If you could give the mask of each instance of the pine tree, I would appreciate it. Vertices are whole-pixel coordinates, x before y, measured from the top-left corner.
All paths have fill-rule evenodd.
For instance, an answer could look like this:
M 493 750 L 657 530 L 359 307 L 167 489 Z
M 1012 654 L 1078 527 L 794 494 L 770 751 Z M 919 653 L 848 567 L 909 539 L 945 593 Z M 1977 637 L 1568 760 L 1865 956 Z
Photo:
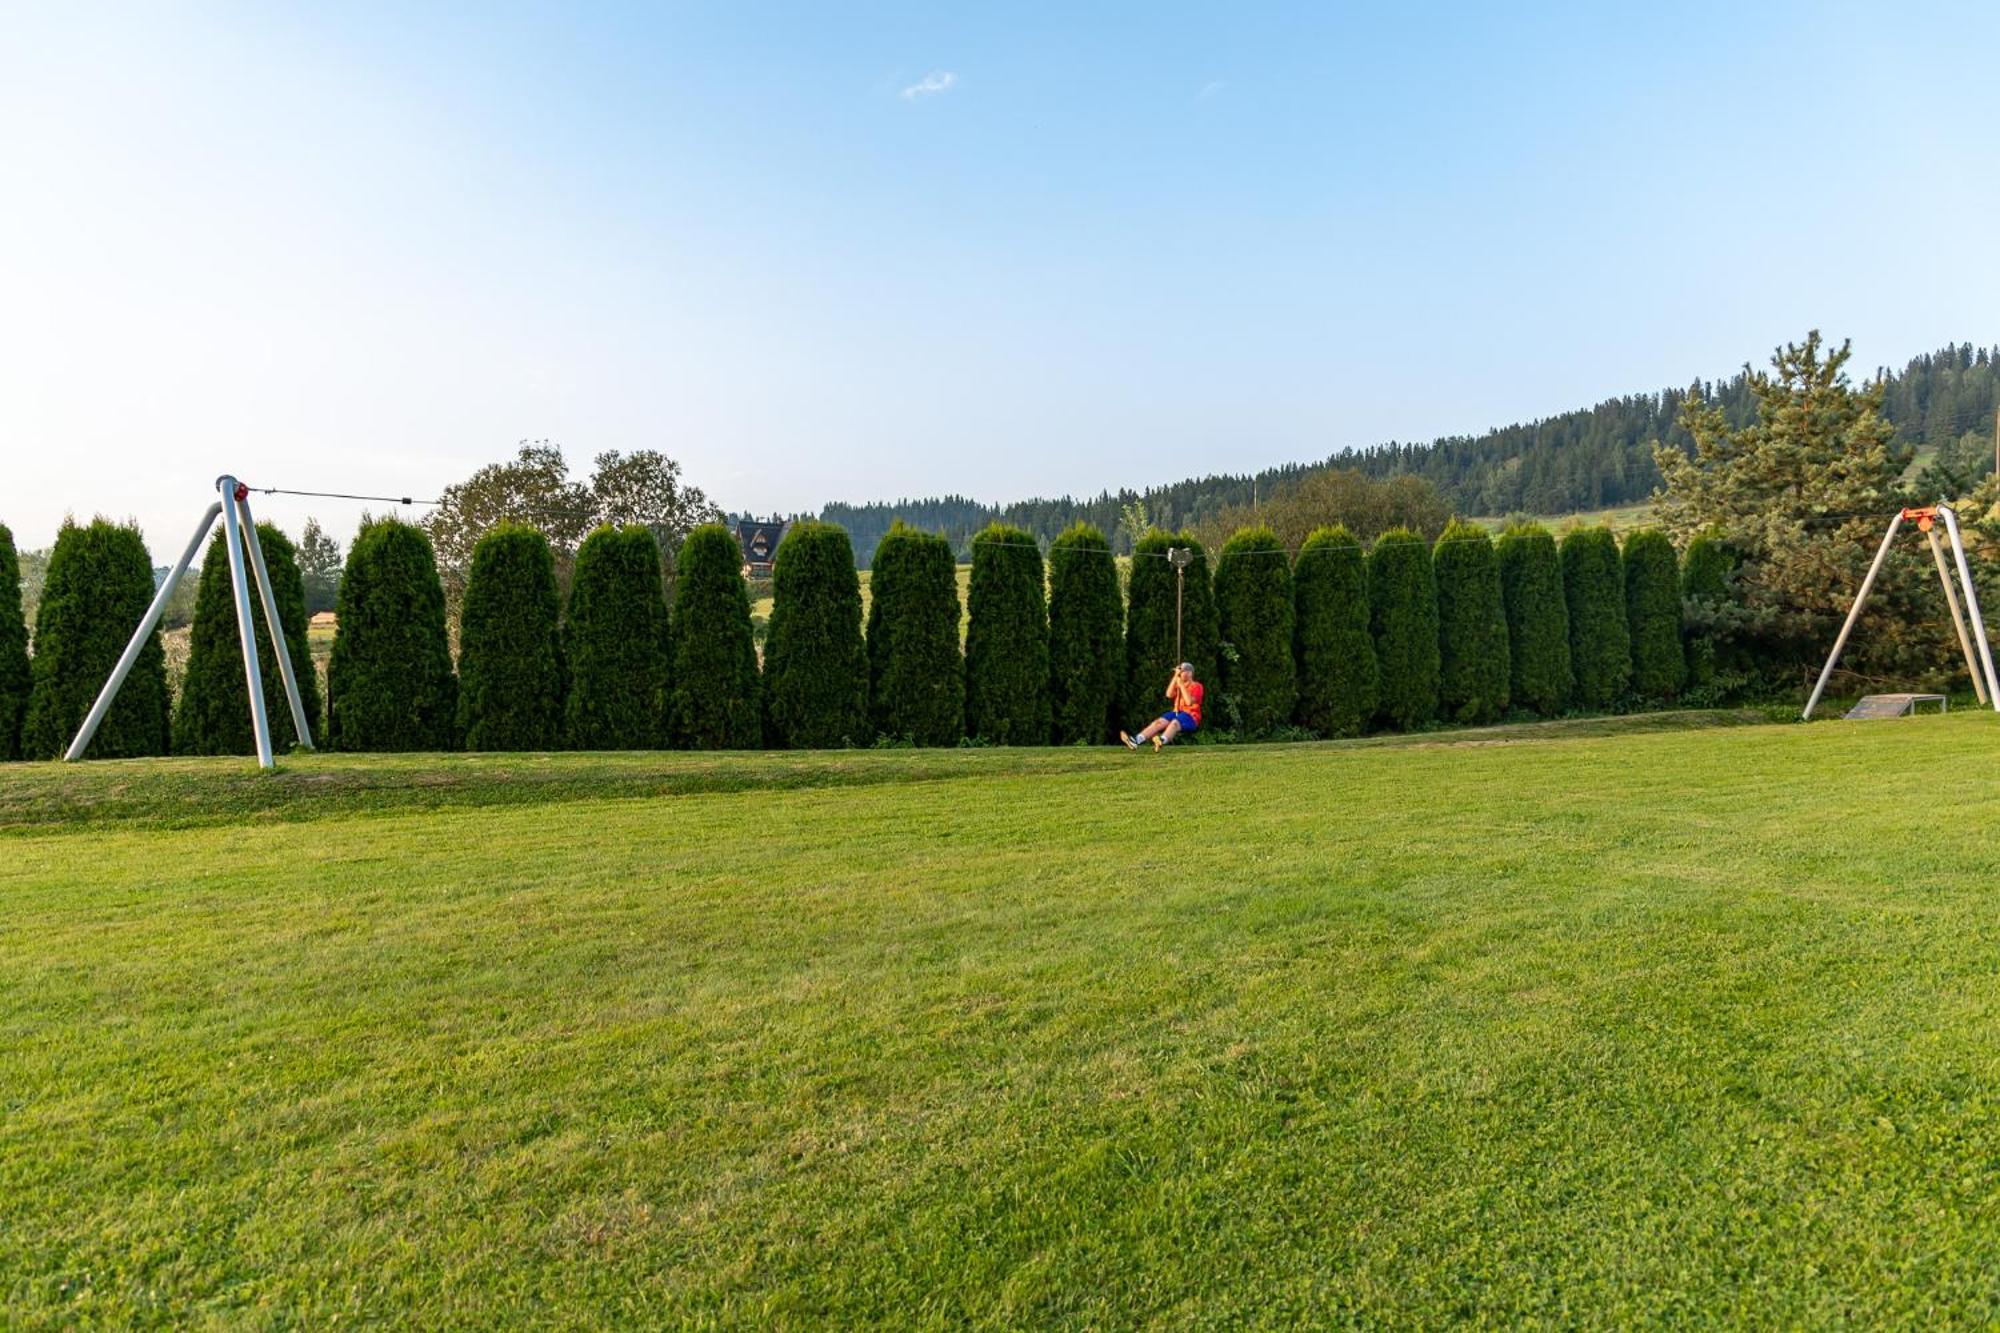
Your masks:
M 1121 675 L 1123 620 L 1117 570 L 1110 544 L 1100 530 L 1078 522 L 1055 539 L 1049 551 L 1050 697 L 1056 744 L 1094 744 L 1108 741 L 1115 730 L 1114 715 Z
M 19 561 L 11 530 L 0 524 L 0 761 L 20 759 L 22 721 L 27 707 L 31 677 L 25 622 L 23 618 Z
M 1632 662 L 1631 688 L 1638 696 L 1651 701 L 1673 702 L 1686 682 L 1686 661 L 1682 638 L 1682 613 L 1678 566 L 1672 543 L 1659 530 L 1647 529 L 1628 535 L 1622 553 L 1624 592 Z
M 1434 719 L 1439 702 L 1440 670 L 1438 599 L 1430 545 L 1418 533 L 1396 528 L 1378 538 L 1368 561 L 1368 583 L 1371 601 L 1371 626 L 1380 674 L 1378 713 L 1388 724 L 1405 731 L 1421 728 Z
M 1433 557 L 1438 599 L 1440 665 L 1440 707 L 1450 720 L 1476 725 L 1496 721 L 1506 710 L 1510 697 L 1510 648 L 1498 565 L 1490 536 L 1478 526 L 1456 520 L 1440 535 Z
M 457 689 L 447 635 L 443 591 L 430 542 L 420 529 L 397 519 L 366 520 L 350 547 L 338 594 L 338 626 L 329 664 L 327 726 L 329 748 L 346 751 L 413 751 L 454 749 Z
M 1721 623 L 1730 613 L 1733 560 L 1725 543 L 1713 533 L 1700 533 L 1689 542 L 1682 565 L 1681 593 L 1686 631 L 1686 651 L 1689 687 L 1696 689 L 1713 689 L 1722 673 L 1732 667 L 1722 647 Z
M 683 543 L 677 569 L 673 623 L 673 731 L 676 745 L 702 750 L 754 750 L 763 744 L 760 683 L 748 594 L 741 572 L 742 554 L 735 537 L 720 523 L 696 527 Z
M 1126 610 L 1125 668 L 1120 711 L 1122 727 L 1136 732 L 1166 709 L 1166 684 L 1179 661 L 1188 661 L 1205 687 L 1217 680 L 1219 626 L 1205 549 L 1191 534 L 1151 530 L 1135 544 L 1131 561 Z M 1176 570 L 1167 555 L 1176 546 L 1191 552 L 1183 577 L 1180 645 L 1176 648 Z M 1212 697 L 1204 722 L 1228 721 L 1225 714 L 1218 714 Z
M 554 557 L 546 536 L 537 529 L 509 522 L 489 530 L 474 547 L 462 605 L 459 664 L 459 727 L 468 751 L 536 751 L 553 749 L 562 742 L 565 712 L 565 680 Z
M 1536 523 L 1511 527 L 1498 540 L 1496 551 L 1509 636 L 1510 698 L 1514 704 L 1547 716 L 1556 716 L 1566 708 L 1573 687 L 1567 610 L 1560 557 L 1550 532 Z
M 255 738 L 241 653 L 233 585 L 223 533 L 217 532 L 205 555 L 199 575 L 187 665 L 173 719 L 173 749 L 180 755 L 255 754 Z M 317 676 L 309 644 L 303 579 L 290 539 L 272 525 L 259 524 L 258 534 L 310 732 L 318 733 L 321 712 Z M 295 745 L 298 739 L 260 595 L 254 586 L 248 590 L 273 751 L 281 754 Z M 246 560 L 246 575 L 255 578 Z
M 1240 729 L 1251 736 L 1267 734 L 1289 722 L 1296 700 L 1296 680 L 1293 654 L 1294 618 L 1292 575 L 1284 546 L 1269 527 L 1241 529 L 1225 543 L 1219 554 L 1214 580 L 1220 641 L 1230 646 L 1219 665 L 1220 693 L 1240 719 Z
M 1366 558 L 1360 545 L 1343 526 L 1316 529 L 1303 544 L 1293 571 L 1295 606 L 1295 654 L 1298 688 L 1297 722 L 1326 737 L 1360 735 L 1375 714 L 1379 693 L 1378 671 L 1371 632 Z
M 876 734 L 925 746 L 955 745 L 965 735 L 965 667 L 959 639 L 960 610 L 953 553 L 949 541 L 896 522 L 876 546 L 871 567 L 871 601 L 867 628 L 872 723 Z
M 1575 703 L 1586 709 L 1608 709 L 1624 695 L 1630 676 L 1631 662 L 1629 627 L 1625 608 L 1622 571 L 1616 538 L 1607 526 L 1574 529 L 1562 539 L 1560 550 L 1569 627 Z
M 967 735 L 996 745 L 1047 745 L 1051 736 L 1049 641 L 1043 563 L 1039 548 L 1029 533 L 1014 527 L 993 523 L 975 537 L 968 599 L 969 619 L 966 646 L 965 726 Z
M 565 645 L 571 676 L 565 715 L 565 739 L 572 748 L 592 750 L 634 750 L 660 748 L 666 744 L 666 707 L 670 683 L 668 620 L 657 539 L 647 525 L 631 524 L 623 527 L 599 526 L 580 545 L 572 574 Z
M 868 743 L 868 658 L 862 632 L 859 584 L 848 534 L 836 525 L 808 520 L 790 524 L 774 557 L 773 600 L 764 656 L 765 743 L 788 748 L 835 748 Z
M 84 527 L 66 520 L 51 553 L 37 613 L 29 697 L 22 730 L 21 754 L 30 759 L 53 759 L 64 753 L 150 605 L 155 590 L 150 558 L 137 528 L 99 519 Z M 170 737 L 170 701 L 158 629 L 148 638 L 86 753 L 91 757 L 110 758 L 167 754 Z

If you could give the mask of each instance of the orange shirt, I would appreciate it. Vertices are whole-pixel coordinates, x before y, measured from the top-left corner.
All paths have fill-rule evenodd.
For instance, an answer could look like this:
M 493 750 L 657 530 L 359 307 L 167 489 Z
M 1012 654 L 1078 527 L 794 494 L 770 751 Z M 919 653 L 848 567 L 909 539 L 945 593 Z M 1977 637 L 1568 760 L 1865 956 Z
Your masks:
M 1187 712 L 1199 725 L 1202 719 L 1202 703 L 1204 695 L 1204 688 L 1200 682 L 1191 680 L 1185 685 L 1169 691 L 1170 702 L 1176 710 Z

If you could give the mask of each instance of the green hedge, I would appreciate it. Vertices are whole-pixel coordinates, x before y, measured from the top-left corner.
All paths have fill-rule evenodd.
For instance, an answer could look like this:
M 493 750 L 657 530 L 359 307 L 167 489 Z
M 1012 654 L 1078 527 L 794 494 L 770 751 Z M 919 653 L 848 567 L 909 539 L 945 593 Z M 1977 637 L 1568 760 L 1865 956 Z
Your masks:
M 1292 572 L 1284 546 L 1269 526 L 1240 530 L 1225 542 L 1219 554 L 1213 583 L 1220 641 L 1229 648 L 1221 654 L 1218 681 L 1225 711 L 1232 708 L 1237 727 L 1249 735 L 1264 735 L 1290 722 L 1296 700 Z
M 1683 617 L 1687 624 L 1685 650 L 1690 688 L 1708 689 L 1716 685 L 1719 674 L 1732 666 L 1724 649 L 1716 623 L 1730 599 L 1730 576 L 1734 567 L 1733 556 L 1724 542 L 1713 534 L 1701 534 L 1691 539 L 1682 562 L 1680 591 L 1683 603 Z
M 1049 550 L 1050 693 L 1054 740 L 1059 745 L 1109 742 L 1117 728 L 1114 716 L 1121 677 L 1123 617 L 1117 567 L 1109 541 L 1095 528 L 1079 522 L 1056 538 Z
M 1490 536 L 1477 525 L 1455 520 L 1441 533 L 1433 553 L 1438 602 L 1440 670 L 1439 707 L 1449 720 L 1467 724 L 1492 723 L 1505 713 L 1510 699 L 1510 658 L 1508 632 L 1497 560 Z
M 862 633 L 860 590 L 847 532 L 835 525 L 807 519 L 790 525 L 773 560 L 773 607 L 767 631 L 763 675 L 766 743 L 781 748 L 831 748 L 867 744 L 871 739 L 868 718 L 868 657 Z
M 1135 732 L 1165 711 L 1165 686 L 1178 661 L 1188 660 L 1207 692 L 1204 722 L 1209 725 L 1226 724 L 1216 691 L 1219 626 L 1205 549 L 1187 532 L 1169 534 L 1155 529 L 1136 542 L 1130 566 L 1126 618 L 1124 679 L 1121 691 L 1120 726 Z M 1175 640 L 1176 571 L 1166 557 L 1170 547 L 1189 548 L 1193 559 L 1185 569 L 1184 639 L 1177 655 Z
M 457 689 L 445 624 L 445 602 L 431 543 L 420 528 L 386 517 L 365 522 L 350 547 L 337 598 L 338 626 L 329 664 L 327 726 L 329 748 L 347 751 L 423 751 L 455 748 Z
M 1379 677 L 1370 623 L 1366 557 L 1360 545 L 1343 525 L 1314 530 L 1303 544 L 1293 570 L 1295 613 L 1295 657 L 1298 689 L 1297 720 L 1300 725 L 1327 737 L 1360 735 L 1376 712 L 1379 694 Z
M 755 749 L 762 746 L 761 692 L 748 592 L 741 573 L 742 553 L 734 534 L 718 523 L 695 528 L 682 544 L 675 583 L 672 734 L 676 745 L 702 750 Z
M 571 675 L 565 714 L 565 740 L 572 748 L 590 750 L 639 750 L 665 747 L 670 647 L 660 551 L 654 533 L 643 524 L 598 527 L 580 545 L 573 568 L 564 645 Z
M 84 527 L 67 520 L 58 534 L 46 571 L 37 617 L 29 699 L 23 723 L 22 754 L 30 759 L 53 759 L 64 753 L 150 605 L 155 590 L 150 557 L 137 528 L 99 519 Z M 167 754 L 170 740 L 170 703 L 161 640 L 157 628 L 145 643 L 116 700 L 104 718 L 87 753 L 89 757 L 110 758 Z
M 1560 549 L 1569 626 L 1575 703 L 1587 709 L 1612 707 L 1624 694 L 1630 677 L 1631 660 L 1629 632 L 1623 587 L 1623 573 L 1616 539 L 1608 526 L 1575 529 L 1564 537 Z
M 1439 702 L 1440 668 L 1438 601 L 1430 544 L 1416 533 L 1400 527 L 1379 536 L 1369 556 L 1368 581 L 1371 603 L 1371 624 L 1380 676 L 1378 714 L 1387 724 L 1405 731 L 1423 727 L 1435 718 Z
M 566 674 L 561 641 L 560 607 L 552 548 L 543 532 L 508 522 L 488 531 L 474 547 L 462 602 L 459 662 L 459 728 L 466 748 L 475 751 L 539 751 L 557 748 L 564 735 Z
M 21 726 L 27 706 L 31 677 L 23 612 L 18 555 L 11 532 L 5 525 L 0 525 L 0 761 L 20 759 Z
M 173 719 L 174 753 L 193 755 L 250 755 L 255 749 L 229 562 L 222 532 L 218 531 L 202 561 L 190 633 L 187 665 Z M 258 534 L 311 735 L 318 736 L 321 713 L 317 674 L 310 651 L 303 579 L 291 540 L 275 527 L 259 523 Z M 274 753 L 285 753 L 298 741 L 262 601 L 253 584 L 248 591 Z
M 1553 718 L 1567 707 L 1573 687 L 1567 610 L 1560 557 L 1553 536 L 1538 524 L 1512 526 L 1498 539 L 1496 553 L 1509 638 L 1510 698 L 1513 704 Z
M 995 523 L 975 536 L 968 600 L 969 619 L 966 646 L 965 729 L 968 736 L 993 744 L 1047 745 L 1051 734 L 1049 635 L 1042 555 L 1033 537 L 1022 529 Z
M 1627 536 L 1622 555 L 1625 600 L 1632 661 L 1631 687 L 1636 694 L 1647 701 L 1674 702 L 1686 683 L 1686 658 L 1682 638 L 1682 612 L 1678 563 L 1672 544 L 1663 532 L 1647 529 Z
M 877 735 L 927 746 L 955 745 L 965 735 L 965 666 L 959 638 L 960 611 L 954 553 L 946 538 L 919 531 L 897 520 L 880 541 L 871 560 L 870 608 L 867 627 L 871 720 Z

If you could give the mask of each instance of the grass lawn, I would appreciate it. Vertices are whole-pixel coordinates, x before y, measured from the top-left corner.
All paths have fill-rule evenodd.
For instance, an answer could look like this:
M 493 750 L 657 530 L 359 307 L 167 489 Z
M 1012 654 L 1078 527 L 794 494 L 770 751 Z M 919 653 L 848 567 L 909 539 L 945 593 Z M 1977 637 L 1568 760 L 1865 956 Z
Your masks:
M 0 770 L 0 1323 L 609 1323 L 1121 1325 L 1506 1322 L 1990 1323 L 2000 1316 L 1999 720 L 1956 714 L 1888 723 L 1678 728 L 1658 720 L 1449 735 L 1403 743 L 1191 748 L 1162 756 L 1047 750 L 754 756 L 308 757 L 262 777 L 238 761 L 149 761 Z

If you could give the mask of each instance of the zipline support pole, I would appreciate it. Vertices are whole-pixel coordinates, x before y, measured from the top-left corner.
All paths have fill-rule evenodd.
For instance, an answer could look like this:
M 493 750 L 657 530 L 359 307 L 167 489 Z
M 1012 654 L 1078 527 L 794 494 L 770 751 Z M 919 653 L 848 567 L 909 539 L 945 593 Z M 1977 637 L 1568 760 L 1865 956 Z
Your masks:
M 65 762 L 77 761 L 84 753 L 158 622 L 165 607 L 206 538 L 223 506 L 218 501 L 207 508 L 186 548 L 160 587 L 139 625 L 64 755 Z
M 1802 713 L 1802 720 L 1809 721 L 1835 667 L 1846 642 L 1863 609 L 1870 591 L 1888 555 L 1895 536 L 1903 520 L 1903 514 L 1900 510 L 1890 523 L 1871 565 Z
M 274 767 L 269 725 L 247 584 L 246 562 L 238 507 L 247 495 L 247 489 L 232 476 L 224 475 L 216 480 L 217 490 L 222 493 L 225 546 L 228 559 L 259 767 L 268 770 Z M 273 618 L 272 626 L 274 646 L 282 643 L 282 631 Z
M 1983 706 L 1989 702 L 1982 668 L 1975 655 L 1948 564 L 1934 526 L 1924 528 L 1924 534 L 1931 549 L 1949 610 L 1978 702 Z
M 308 751 L 314 748 L 301 694 L 282 625 L 273 587 L 246 493 L 239 492 L 238 503 L 243 534 L 269 628 L 280 674 L 294 724 L 298 747 Z
M 1938 510 L 1945 520 L 1966 600 L 1966 607 L 1976 633 L 1976 642 L 1986 678 L 1988 699 L 1996 712 L 2000 712 L 2000 679 L 1996 679 L 1995 669 L 1987 631 L 1978 602 L 1976 587 L 1971 575 L 1955 512 L 1950 506 L 1940 505 Z

